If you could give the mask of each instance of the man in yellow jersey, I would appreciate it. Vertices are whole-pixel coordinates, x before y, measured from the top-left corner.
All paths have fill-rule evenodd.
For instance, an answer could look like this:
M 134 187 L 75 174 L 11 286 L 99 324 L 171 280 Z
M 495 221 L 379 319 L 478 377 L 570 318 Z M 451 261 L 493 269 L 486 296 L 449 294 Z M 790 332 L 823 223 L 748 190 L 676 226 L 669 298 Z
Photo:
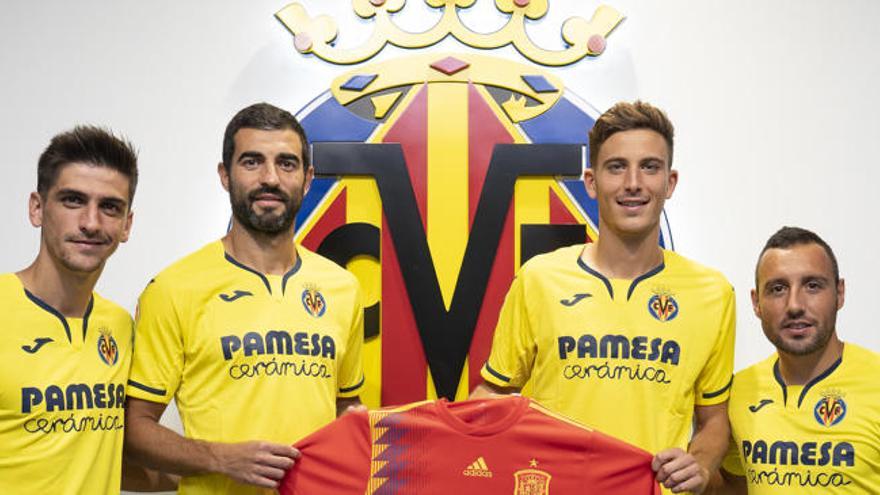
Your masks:
M 293 243 L 294 219 L 314 174 L 304 130 L 289 112 L 264 103 L 242 109 L 228 124 L 223 142 L 223 161 L 217 166 L 221 184 L 229 193 L 233 216 L 231 230 L 223 237 L 166 268 L 150 282 L 140 298 L 127 413 L 126 449 L 138 463 L 182 475 L 179 492 L 189 494 L 270 494 L 300 453 L 289 445 L 335 418 L 338 412 L 357 402 L 357 396 L 364 379 L 361 367 L 363 328 L 361 295 L 355 277 L 330 261 Z M 159 424 L 160 417 L 171 399 L 175 397 L 185 432 L 183 437 Z
M 98 127 L 81 126 L 55 136 L 39 158 L 37 188 L 29 197 L 29 219 L 40 231 L 40 249 L 34 262 L 22 271 L 0 275 L 0 328 L 4 329 L 0 352 L 0 494 L 119 494 L 120 488 L 124 419 L 123 407 L 132 351 L 132 321 L 126 310 L 92 292 L 107 260 L 121 242 L 127 241 L 132 223 L 131 205 L 137 182 L 137 158 L 131 144 Z
M 736 374 L 731 391 L 729 411 L 733 441 L 720 473 L 719 486 L 714 493 L 763 495 L 816 493 L 829 494 L 855 494 L 880 493 L 880 390 L 876 378 L 880 365 L 880 355 L 851 343 L 843 344 L 836 332 L 836 315 L 844 304 L 845 284 L 840 277 L 836 259 L 829 245 L 813 232 L 796 227 L 784 227 L 769 238 L 760 255 L 756 269 L 756 285 L 751 294 L 755 314 L 760 318 L 764 333 L 778 351 L 771 357 Z
M 673 492 L 701 492 L 724 454 L 729 433 L 726 406 L 731 375 L 735 324 L 735 301 L 732 287 L 721 274 L 658 246 L 660 215 L 676 186 L 678 175 L 672 168 L 673 126 L 662 111 L 644 102 L 617 103 L 597 120 L 589 135 L 590 163 L 584 177 L 588 194 L 599 203 L 599 237 L 594 243 L 568 247 L 532 259 L 521 268 L 512 284 L 500 314 L 489 359 L 481 372 L 485 381 L 473 394 L 524 392 L 551 409 L 654 453 L 653 467 L 661 484 Z

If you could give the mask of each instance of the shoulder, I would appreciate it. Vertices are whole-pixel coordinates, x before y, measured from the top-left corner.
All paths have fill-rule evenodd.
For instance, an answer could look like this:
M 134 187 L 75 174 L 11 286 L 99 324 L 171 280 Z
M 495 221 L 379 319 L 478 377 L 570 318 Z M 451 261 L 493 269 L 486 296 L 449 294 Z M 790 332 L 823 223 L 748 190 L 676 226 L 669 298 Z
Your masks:
M 23 294 L 24 289 L 17 276 L 13 273 L 4 273 L 0 275 L 0 307 L 7 306 L 11 306 L 14 302 L 19 300 L 19 296 Z
M 547 272 L 551 270 L 557 270 L 562 267 L 571 267 L 576 266 L 584 247 L 583 243 L 559 248 L 551 252 L 537 255 L 528 260 L 520 269 L 520 275 L 529 276 L 539 275 Z
M 752 390 L 758 386 L 760 382 L 768 377 L 772 376 L 774 364 L 778 358 L 775 353 L 762 360 L 734 374 L 731 393 L 736 393 L 737 391 Z
M 94 301 L 93 311 L 98 312 L 105 318 L 131 322 L 131 315 L 126 309 L 114 302 L 104 297 L 97 293 L 93 293 Z
M 149 282 L 146 290 L 166 290 L 183 291 L 200 283 L 204 278 L 206 273 L 214 270 L 223 259 L 224 253 L 222 243 L 218 240 L 210 243 L 176 261 L 161 271 Z
M 844 362 L 862 367 L 863 366 L 869 369 L 871 373 L 875 372 L 880 366 L 880 353 L 868 349 L 854 343 L 846 342 L 844 349 Z
M 728 280 L 720 271 L 697 262 L 670 250 L 664 250 L 664 263 L 671 274 L 687 276 L 692 279 L 697 280 L 704 284 L 715 286 L 721 290 L 733 292 L 733 286 Z
M 302 265 L 301 269 L 306 270 L 314 274 L 319 274 L 322 280 L 327 281 L 332 281 L 357 288 L 359 284 L 357 279 L 354 275 L 331 260 L 323 256 L 309 250 L 297 244 L 297 253 L 301 260 Z

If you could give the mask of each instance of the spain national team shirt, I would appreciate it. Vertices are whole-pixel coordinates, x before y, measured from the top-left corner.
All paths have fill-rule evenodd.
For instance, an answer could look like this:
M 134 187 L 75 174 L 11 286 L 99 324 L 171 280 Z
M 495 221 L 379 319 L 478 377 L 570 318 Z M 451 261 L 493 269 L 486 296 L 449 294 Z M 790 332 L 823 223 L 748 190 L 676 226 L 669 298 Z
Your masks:
M 729 409 L 733 440 L 730 451 L 723 464 L 725 470 L 746 478 L 749 495 L 826 494 L 880 494 L 880 386 L 876 380 L 880 366 L 880 355 L 848 342 L 844 347 L 842 357 L 828 369 L 804 386 L 786 386 L 781 376 L 776 355 L 736 374 L 732 388 Z
M 120 490 L 126 381 L 131 363 L 132 319 L 125 310 L 94 293 L 83 318 L 68 318 L 25 289 L 15 274 L 2 274 L 0 278 L 0 327 L 4 331 L 0 350 L 0 494 L 49 494 L 72 495 L 118 494 Z
M 290 444 L 336 418 L 336 397 L 356 397 L 364 381 L 361 363 L 363 332 L 362 305 L 356 278 L 333 262 L 298 246 L 298 262 L 285 276 L 264 275 L 242 264 L 224 252 L 222 242 L 216 241 L 165 269 L 148 285 L 140 299 L 136 326 L 135 353 L 129 385 L 129 396 L 165 404 L 175 397 L 186 437 L 216 442 L 267 441 Z M 228 493 L 243 494 L 273 492 L 239 485 L 223 475 L 183 477 L 178 491 L 188 494 Z
M 653 453 L 671 447 L 686 448 L 690 437 L 694 405 L 709 406 L 727 401 L 732 372 L 735 328 L 735 300 L 732 287 L 721 274 L 664 249 L 662 265 L 633 280 L 609 280 L 579 259 L 584 245 L 575 245 L 535 257 L 522 267 L 508 292 L 500 314 L 489 359 L 482 370 L 483 379 L 501 387 L 525 387 L 523 392 L 550 409 Z
M 649 453 L 552 413 L 525 397 L 512 397 L 449 403 L 444 400 L 423 402 L 376 411 L 349 413 L 295 445 L 303 455 L 288 473 L 279 490 L 281 495 L 333 494 L 338 495 L 446 495 L 451 494 L 514 495 L 588 494 L 605 495 L 655 495 L 660 493 L 650 465 L 652 457 Z

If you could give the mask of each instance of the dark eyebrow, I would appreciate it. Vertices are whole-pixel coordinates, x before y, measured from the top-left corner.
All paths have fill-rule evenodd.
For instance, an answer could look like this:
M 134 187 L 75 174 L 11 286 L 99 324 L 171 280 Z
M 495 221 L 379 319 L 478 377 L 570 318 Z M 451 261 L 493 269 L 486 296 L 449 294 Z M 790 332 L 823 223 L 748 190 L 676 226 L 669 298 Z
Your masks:
M 767 280 L 763 285 L 763 289 L 767 289 L 772 286 L 772 285 L 781 283 L 787 285 L 788 285 L 788 283 L 785 279 L 781 278 L 775 278 L 773 279 Z
M 279 159 L 286 160 L 291 160 L 296 161 L 298 164 L 301 160 L 299 156 L 293 153 L 280 153 L 278 156 Z
M 62 188 L 56 192 L 56 196 L 63 196 L 67 195 L 76 196 L 82 198 L 89 198 L 88 194 L 79 190 L 71 188 Z M 105 196 L 99 198 L 99 202 L 111 202 L 120 206 L 126 206 L 129 202 L 124 198 L 116 196 Z
M 262 153 L 254 151 L 246 151 L 241 153 L 238 158 L 237 161 L 241 161 L 243 159 L 248 158 L 252 158 L 261 160 L 264 159 L 264 155 Z
M 107 203 L 112 204 L 121 208 L 127 207 L 127 201 L 122 198 L 118 197 L 109 196 L 107 197 L 102 197 L 100 200 L 101 203 Z

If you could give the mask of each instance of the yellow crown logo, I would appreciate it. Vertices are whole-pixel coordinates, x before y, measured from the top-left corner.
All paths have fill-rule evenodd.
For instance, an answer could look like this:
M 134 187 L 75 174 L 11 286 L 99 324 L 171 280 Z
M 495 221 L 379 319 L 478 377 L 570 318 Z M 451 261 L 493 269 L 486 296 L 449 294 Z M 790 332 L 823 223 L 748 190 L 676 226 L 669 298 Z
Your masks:
M 311 53 L 330 63 L 346 65 L 366 61 L 382 51 L 388 43 L 401 48 L 423 48 L 431 46 L 450 36 L 467 46 L 482 49 L 494 49 L 511 45 L 522 55 L 533 62 L 548 66 L 563 66 L 572 64 L 587 56 L 597 56 L 605 50 L 607 36 L 625 17 L 611 6 L 603 5 L 598 7 L 589 21 L 581 17 L 570 17 L 562 24 L 561 34 L 567 48 L 559 50 L 549 50 L 537 46 L 526 33 L 525 20 L 538 20 L 546 14 L 549 0 L 495 0 L 496 9 L 510 16 L 504 26 L 492 33 L 479 33 L 471 30 L 459 19 L 459 10 L 470 8 L 477 0 L 424 0 L 427 5 L 443 11 L 440 19 L 432 28 L 420 33 L 413 33 L 400 29 L 390 15 L 404 8 L 406 0 L 352 0 L 354 12 L 363 19 L 375 19 L 374 31 L 364 45 L 353 48 L 338 48 L 333 45 L 338 33 L 336 22 L 324 14 L 312 19 L 300 3 L 290 3 L 275 15 L 294 36 L 294 45 L 299 52 L 305 54 Z

